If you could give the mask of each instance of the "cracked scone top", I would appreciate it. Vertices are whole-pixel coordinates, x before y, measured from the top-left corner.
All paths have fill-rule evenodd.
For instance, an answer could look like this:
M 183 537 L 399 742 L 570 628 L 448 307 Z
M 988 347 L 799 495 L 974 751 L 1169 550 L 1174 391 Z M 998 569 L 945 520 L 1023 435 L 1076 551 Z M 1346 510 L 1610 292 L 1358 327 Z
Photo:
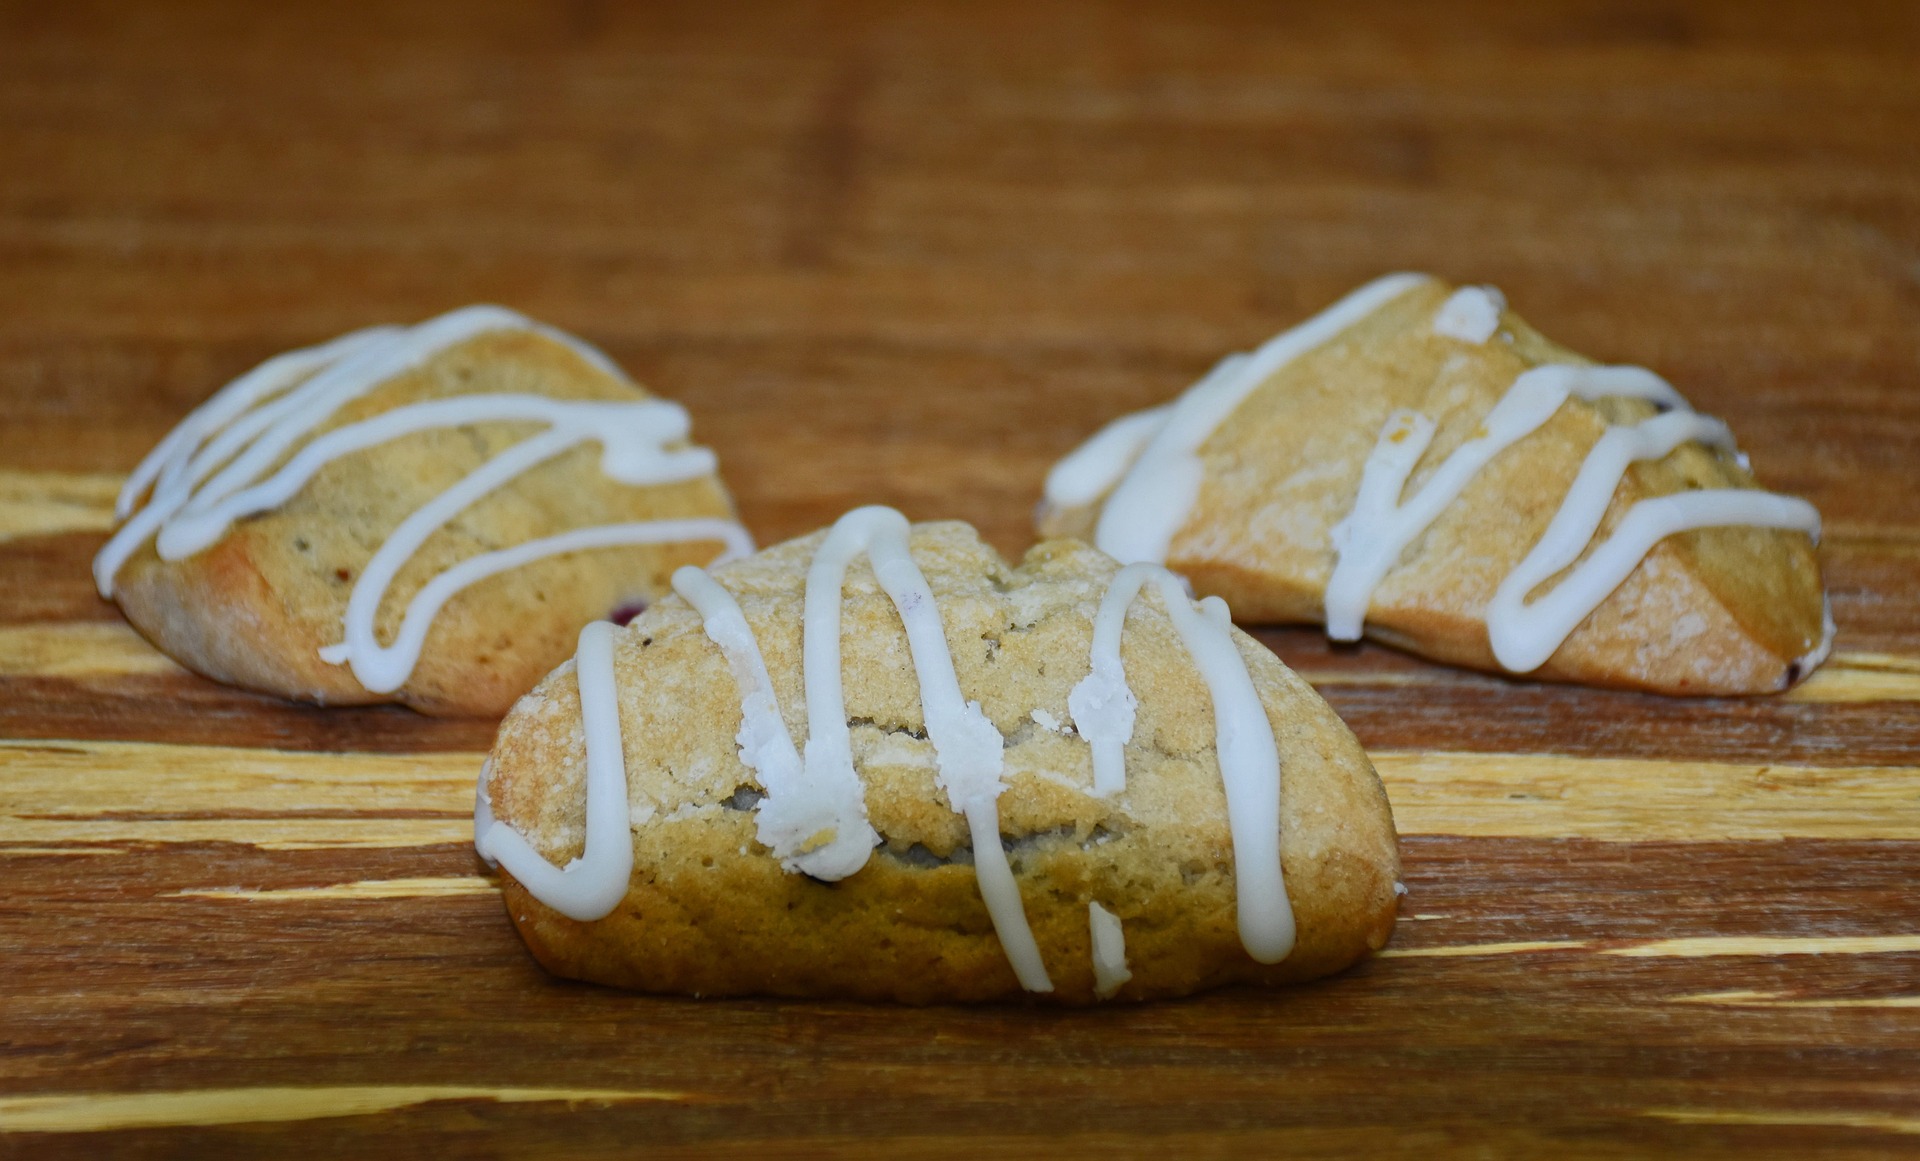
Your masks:
M 396 700 L 427 712 L 497 715 L 566 654 L 579 627 L 619 606 L 658 597 L 675 567 L 751 550 L 708 450 L 690 445 L 687 413 L 632 384 L 603 354 L 578 340 L 496 306 L 461 309 L 413 327 L 376 327 L 274 358 L 224 388 L 184 420 L 131 475 L 117 505 L 123 522 L 94 563 L 98 587 L 162 650 L 209 677 L 260 691 L 332 705 Z
M 1677 694 L 1764 693 L 1790 686 L 1824 658 L 1832 639 L 1814 546 L 1820 517 L 1805 501 L 1760 490 L 1724 423 L 1694 413 L 1675 388 L 1644 368 L 1596 365 L 1533 332 L 1490 287 L 1453 288 L 1419 274 L 1380 278 L 1249 355 L 1232 355 L 1174 403 L 1113 422 L 1052 470 L 1038 523 L 1044 535 L 1083 535 L 1119 559 L 1161 561 L 1253 622 L 1322 621 L 1339 641 L 1366 634 L 1457 665 Z
M 1158 570 L 1129 570 L 1076 541 L 1043 543 L 1011 569 L 964 524 L 913 525 L 888 509 L 860 509 L 830 529 L 705 573 L 682 569 L 676 590 L 624 629 L 589 626 L 577 657 L 524 697 L 503 724 L 478 795 L 477 840 L 504 871 L 508 912 L 537 958 L 555 973 L 650 991 L 708 995 L 767 994 L 931 1002 L 1042 996 L 1067 1002 L 1179 995 L 1231 982 L 1282 983 L 1336 972 L 1385 942 L 1393 922 L 1397 860 L 1386 796 L 1358 743 L 1314 692 L 1213 607 L 1196 607 Z M 1096 774 L 1098 748 L 1120 754 L 1120 770 Z M 1119 657 L 1102 664 L 1101 622 Z

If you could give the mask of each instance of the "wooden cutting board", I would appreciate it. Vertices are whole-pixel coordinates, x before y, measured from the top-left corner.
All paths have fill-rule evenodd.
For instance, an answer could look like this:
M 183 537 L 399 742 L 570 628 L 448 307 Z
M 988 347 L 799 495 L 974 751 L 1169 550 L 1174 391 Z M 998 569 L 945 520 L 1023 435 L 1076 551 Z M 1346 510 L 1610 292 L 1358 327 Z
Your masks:
M 1640 3 L 1112 7 L 1062 3 L 628 8 L 585 1 L 554 5 L 0 6 L 0 896 L 0 1155 L 795 1156 L 950 1157 L 965 1149 L 1056 1155 L 1881 1155 L 1920 1148 L 1920 191 L 1920 24 L 1911 5 Z M 120 475 L 197 400 L 267 354 L 359 326 L 496 300 L 585 335 L 692 412 L 763 544 L 815 528 L 860 502 L 973 521 L 1005 552 L 1023 549 L 1045 466 L 1104 419 L 1171 396 L 1222 352 L 1246 347 L 1382 271 L 1406 266 L 1499 285 L 1542 330 L 1597 357 L 1652 365 L 1736 428 L 1766 482 L 1821 506 L 1839 651 L 1790 696 L 1690 702 L 1507 682 L 1282 629 L 1261 636 L 1319 687 L 1375 755 L 1402 830 L 1408 896 L 1390 949 L 1341 977 L 1298 989 L 1082 1012 L 661 1000 L 552 981 L 523 952 L 469 843 L 472 778 L 493 726 L 385 710 L 315 711 L 213 686 L 154 654 L 90 588 Z

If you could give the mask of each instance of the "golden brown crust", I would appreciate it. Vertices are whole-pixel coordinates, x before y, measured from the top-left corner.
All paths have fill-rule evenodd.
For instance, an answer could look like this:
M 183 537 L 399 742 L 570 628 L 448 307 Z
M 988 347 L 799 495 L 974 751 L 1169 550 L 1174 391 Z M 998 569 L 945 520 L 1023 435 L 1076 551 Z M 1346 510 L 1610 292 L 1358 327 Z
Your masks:
M 1510 311 L 1502 315 L 1500 335 L 1482 345 L 1436 335 L 1430 321 L 1453 288 L 1434 280 L 1404 293 L 1333 340 L 1293 361 L 1252 393 L 1200 449 L 1206 475 L 1193 512 L 1173 540 L 1167 563 L 1205 593 L 1219 594 L 1247 623 L 1318 622 L 1334 560 L 1330 529 L 1350 511 L 1365 461 L 1389 413 L 1407 407 L 1433 418 L 1438 430 L 1408 486 L 1414 491 L 1476 428 L 1521 372 L 1543 363 L 1589 363 L 1541 336 Z M 1796 664 L 1824 641 L 1824 602 L 1817 555 L 1808 537 L 1798 532 L 1726 527 L 1666 538 L 1532 677 L 1679 694 L 1763 693 L 1783 688 L 1801 675 Z M 1544 533 L 1587 453 L 1608 426 L 1654 415 L 1652 405 L 1636 401 L 1571 399 L 1540 429 L 1498 455 L 1406 552 L 1372 595 L 1368 635 L 1452 664 L 1496 671 L 1483 615 L 1497 585 Z M 1661 460 L 1634 465 L 1616 492 L 1596 543 L 1640 500 L 1695 488 L 1757 488 L 1753 476 L 1730 455 L 1688 443 Z M 1042 535 L 1090 535 L 1104 497 L 1088 506 L 1040 513 Z
M 1140 705 L 1124 793 L 1110 800 L 1092 796 L 1089 749 L 1080 738 L 1041 726 L 1033 710 L 1068 723 L 1067 694 L 1088 671 L 1092 618 L 1116 565 L 1074 541 L 1042 543 L 1012 570 L 964 524 L 916 525 L 912 550 L 937 598 L 961 686 L 1008 739 L 1000 828 L 1059 1003 L 1094 1000 L 1087 903 L 1098 902 L 1123 919 L 1131 978 L 1121 998 L 1171 997 L 1233 982 L 1276 984 L 1336 972 L 1387 941 L 1394 919 L 1398 858 L 1386 796 L 1360 745 L 1316 693 L 1249 637 L 1234 634 L 1273 725 L 1282 760 L 1282 860 L 1301 936 L 1292 956 L 1273 967 L 1256 964 L 1239 945 L 1232 860 L 1209 695 L 1155 594 L 1143 595 L 1129 619 L 1122 655 Z M 936 790 L 903 628 L 864 560 L 855 562 L 844 601 L 843 671 L 854 753 L 872 822 L 885 841 L 862 870 L 835 884 L 786 873 L 755 839 L 754 817 L 739 792 L 758 783 L 738 758 L 739 689 L 697 615 L 676 597 L 658 603 L 617 637 L 615 658 L 636 862 L 627 898 L 604 920 L 577 923 L 541 906 L 507 875 L 507 908 L 539 962 L 558 974 L 656 992 L 837 997 L 916 1003 L 1021 998 L 975 883 L 965 825 Z M 576 684 L 569 664 L 527 694 L 503 723 L 490 764 L 489 804 L 556 864 L 580 854 L 584 823 L 584 754 Z M 800 658 L 800 608 L 815 535 L 716 570 L 754 627 L 789 728 L 802 746 L 806 729 Z
M 317 651 L 339 640 L 351 584 L 399 522 L 452 484 L 538 428 L 527 423 L 485 423 L 412 435 L 334 460 L 284 505 L 236 524 L 211 548 L 179 562 L 163 562 L 150 542 L 129 559 L 116 578 L 115 597 L 130 621 L 160 649 L 208 677 L 246 688 L 329 705 L 397 701 L 431 714 L 497 716 L 572 651 L 579 627 L 629 601 L 659 597 L 675 567 L 710 560 L 720 546 L 710 542 L 605 549 L 548 558 L 485 580 L 459 593 L 438 612 L 412 677 L 394 694 L 370 694 L 345 667 L 322 663 Z M 733 518 L 732 502 L 716 476 L 648 488 L 617 484 L 600 471 L 598 446 L 587 444 L 535 468 L 472 506 L 428 539 L 391 585 L 375 621 L 380 640 L 391 641 L 409 599 L 434 576 L 466 557 L 574 528 L 607 523 L 690 517 Z M 565 399 L 644 400 L 648 393 L 599 369 L 562 344 L 537 334 L 499 330 L 469 339 L 346 405 L 318 430 L 324 431 L 424 400 L 471 393 L 523 392 Z

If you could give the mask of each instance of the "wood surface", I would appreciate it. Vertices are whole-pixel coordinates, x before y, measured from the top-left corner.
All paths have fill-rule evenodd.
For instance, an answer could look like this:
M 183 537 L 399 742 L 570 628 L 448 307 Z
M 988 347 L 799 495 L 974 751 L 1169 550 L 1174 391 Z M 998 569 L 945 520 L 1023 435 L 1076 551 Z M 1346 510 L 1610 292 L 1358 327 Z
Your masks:
M 1879 1156 L 1920 1149 L 1920 90 L 1920 8 L 1910 3 L 1179 4 L 621 5 L 0 3 L 0 991 L 0 1156 L 891 1156 Z M 763 544 L 815 528 L 860 502 L 973 521 L 1005 552 L 1020 551 L 1047 464 L 1107 417 L 1169 397 L 1224 351 L 1244 348 L 1386 269 L 1497 283 L 1533 323 L 1582 352 L 1653 366 L 1734 427 L 1765 481 L 1823 509 L 1838 655 L 1790 697 L 1689 702 L 1495 680 L 1284 629 L 1263 638 L 1316 683 L 1375 755 L 1399 816 L 1409 893 L 1388 952 L 1338 978 L 1292 990 L 1082 1012 L 653 999 L 549 980 L 523 952 L 468 841 L 472 776 L 493 726 L 382 710 L 317 711 L 213 686 L 154 654 L 90 588 L 118 479 L 196 400 L 270 353 L 355 328 L 495 300 L 584 335 L 692 412 Z

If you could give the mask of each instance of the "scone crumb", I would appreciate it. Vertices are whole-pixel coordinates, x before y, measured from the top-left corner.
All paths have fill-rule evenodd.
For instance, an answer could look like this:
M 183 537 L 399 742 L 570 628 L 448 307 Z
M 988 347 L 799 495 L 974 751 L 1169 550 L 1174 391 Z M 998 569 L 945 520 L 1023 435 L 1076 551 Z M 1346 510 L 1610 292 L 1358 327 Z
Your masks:
M 1043 728 L 1056 733 L 1071 736 L 1074 732 L 1073 727 L 1061 721 L 1044 708 L 1036 708 L 1031 711 L 1030 716 L 1032 720 Z

